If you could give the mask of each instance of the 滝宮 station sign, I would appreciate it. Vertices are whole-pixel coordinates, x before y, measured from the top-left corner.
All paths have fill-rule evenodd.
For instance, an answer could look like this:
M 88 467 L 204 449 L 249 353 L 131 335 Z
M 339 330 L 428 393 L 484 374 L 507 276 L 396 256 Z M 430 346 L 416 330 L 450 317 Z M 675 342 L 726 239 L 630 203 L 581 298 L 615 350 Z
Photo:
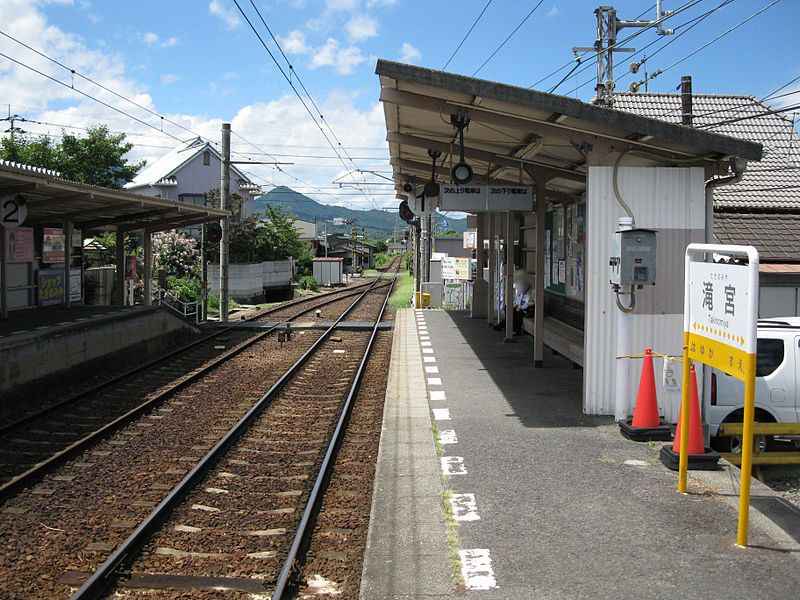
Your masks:
M 753 294 L 758 294 L 757 289 L 751 289 L 751 274 L 748 265 L 698 262 L 689 262 L 689 287 L 688 352 L 690 358 L 711 366 L 732 376 L 743 380 L 748 377 L 748 354 L 754 353 L 756 341 L 754 337 L 756 316 L 753 310 Z

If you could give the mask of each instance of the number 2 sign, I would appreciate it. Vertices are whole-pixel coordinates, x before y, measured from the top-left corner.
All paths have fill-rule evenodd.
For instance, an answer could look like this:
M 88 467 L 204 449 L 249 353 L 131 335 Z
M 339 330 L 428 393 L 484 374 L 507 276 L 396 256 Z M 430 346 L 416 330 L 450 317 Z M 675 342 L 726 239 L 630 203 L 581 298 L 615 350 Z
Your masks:
M 7 229 L 13 229 L 23 224 L 27 215 L 27 207 L 22 197 L 18 196 L 7 196 L 0 198 L 0 225 Z

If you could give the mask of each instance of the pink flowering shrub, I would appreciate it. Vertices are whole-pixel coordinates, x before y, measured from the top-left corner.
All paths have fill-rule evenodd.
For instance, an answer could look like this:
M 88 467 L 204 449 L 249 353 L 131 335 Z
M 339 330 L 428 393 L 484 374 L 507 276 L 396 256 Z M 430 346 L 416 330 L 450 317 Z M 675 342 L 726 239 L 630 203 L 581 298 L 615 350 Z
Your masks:
M 186 234 L 173 230 L 160 232 L 153 235 L 153 259 L 155 273 L 163 268 L 167 275 L 182 278 L 190 277 L 195 278 L 199 277 L 201 272 L 199 243 Z

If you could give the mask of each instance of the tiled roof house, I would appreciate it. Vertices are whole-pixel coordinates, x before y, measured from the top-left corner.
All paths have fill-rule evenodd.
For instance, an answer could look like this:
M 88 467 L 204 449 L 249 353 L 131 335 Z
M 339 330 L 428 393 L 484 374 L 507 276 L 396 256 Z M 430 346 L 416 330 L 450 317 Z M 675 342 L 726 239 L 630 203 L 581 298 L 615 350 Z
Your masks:
M 788 113 L 769 114 L 772 108 L 750 96 L 703 94 L 695 94 L 692 98 L 693 127 L 761 143 L 765 149 L 762 161 L 749 163 L 740 182 L 718 187 L 713 190 L 714 212 L 714 232 L 720 243 L 752 245 L 758 248 L 762 264 L 761 271 L 763 316 L 776 316 L 793 305 L 795 314 L 800 314 L 800 138 Z M 681 124 L 682 114 L 680 94 L 622 93 L 614 96 L 614 108 Z M 770 310 L 772 299 L 764 294 L 764 286 L 785 288 L 774 293 L 783 297 L 780 306 Z M 776 315 L 765 314 L 777 311 Z

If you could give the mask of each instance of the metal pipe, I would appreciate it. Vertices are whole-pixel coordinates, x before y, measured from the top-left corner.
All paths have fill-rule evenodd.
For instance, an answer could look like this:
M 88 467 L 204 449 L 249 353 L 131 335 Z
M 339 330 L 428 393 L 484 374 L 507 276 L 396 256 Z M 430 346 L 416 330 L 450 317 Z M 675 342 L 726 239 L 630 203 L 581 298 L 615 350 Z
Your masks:
M 220 252 L 220 285 L 219 318 L 221 322 L 228 322 L 229 298 L 229 246 L 228 215 L 220 220 L 221 229 Z M 221 133 L 222 150 L 221 173 L 220 202 L 220 209 L 227 212 L 229 203 L 230 187 L 230 143 L 231 127 L 229 123 L 223 123 Z

